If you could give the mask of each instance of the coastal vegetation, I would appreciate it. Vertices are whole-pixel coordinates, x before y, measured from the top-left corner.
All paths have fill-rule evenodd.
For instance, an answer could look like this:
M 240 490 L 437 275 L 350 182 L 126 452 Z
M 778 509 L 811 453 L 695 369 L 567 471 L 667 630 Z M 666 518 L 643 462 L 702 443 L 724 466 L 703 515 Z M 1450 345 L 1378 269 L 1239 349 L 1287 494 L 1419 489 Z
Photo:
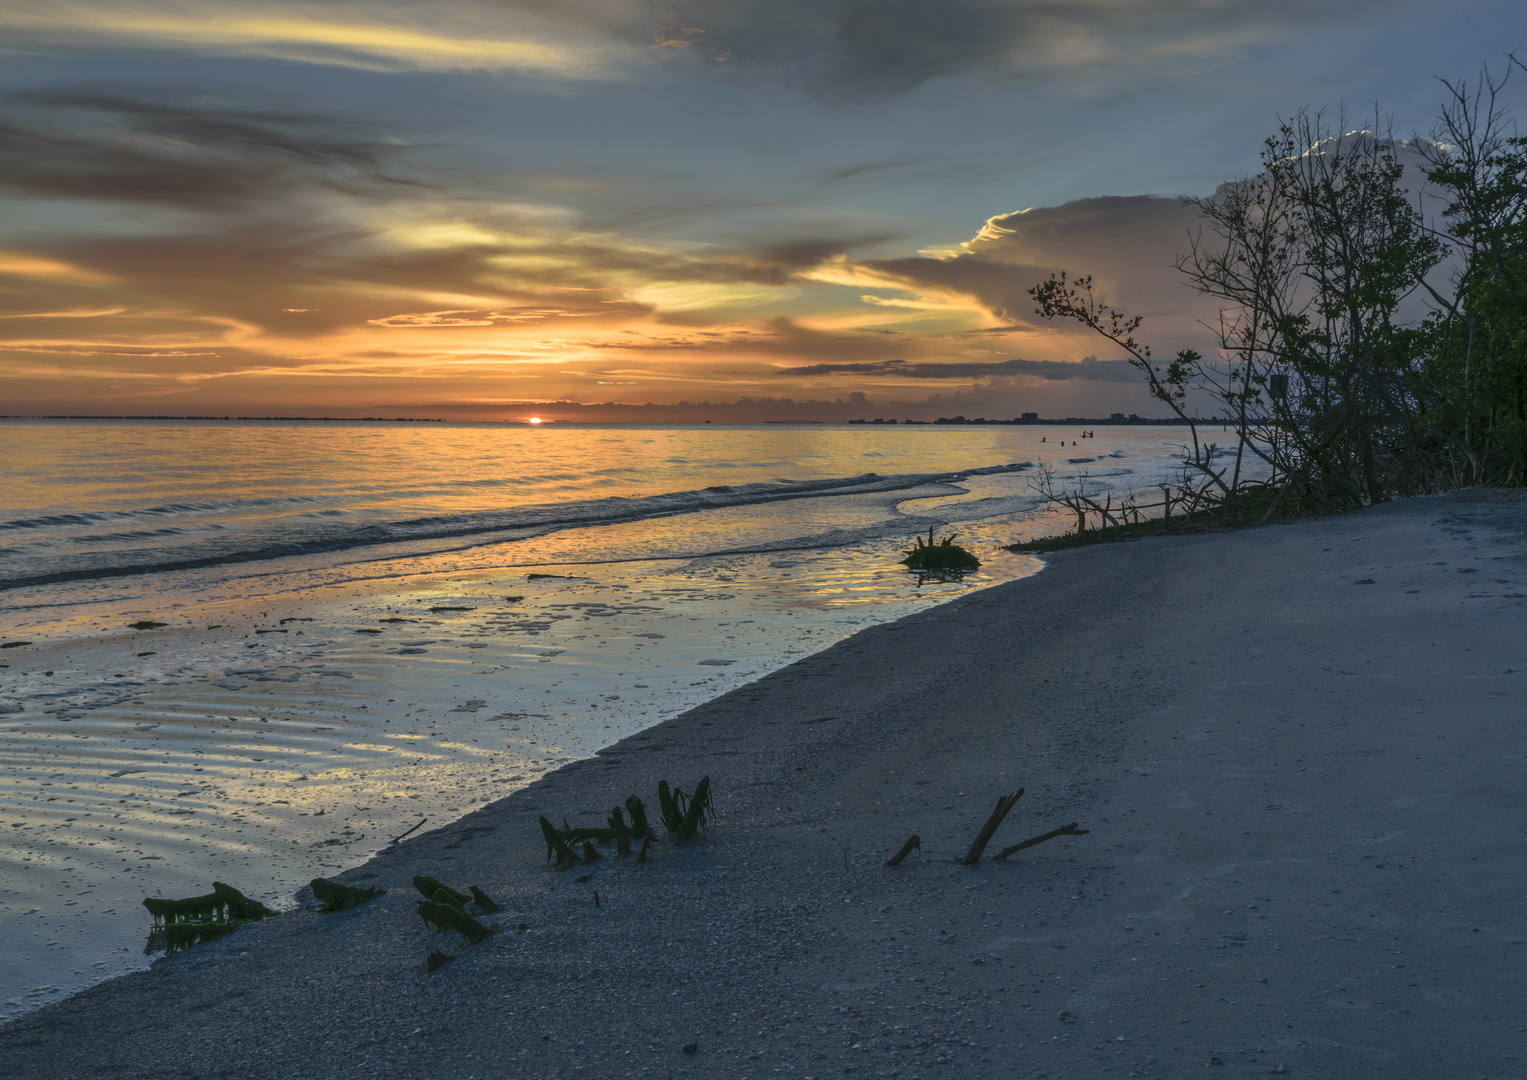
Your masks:
M 442 932 L 454 931 L 460 934 L 467 944 L 476 944 L 487 939 L 499 931 L 479 922 L 460 908 L 440 901 L 423 900 L 417 903 L 417 912 L 425 923 Z
M 710 783 L 707 775 L 698 782 L 692 794 L 687 794 L 677 789 L 670 789 L 666 781 L 659 781 L 659 804 L 665 829 L 678 841 L 692 839 L 707 827 L 707 822 L 714 819 L 714 810 L 710 793 Z
M 1121 508 L 1098 504 L 1081 489 L 1048 487 L 1042 494 L 1078 514 L 1078 539 L 1094 516 L 1099 530 L 1143 534 L 1145 509 L 1162 509 L 1160 528 L 1231 523 L 1345 510 L 1405 496 L 1481 484 L 1517 486 L 1527 482 L 1527 139 L 1519 134 L 1503 101 L 1508 74 L 1449 83 L 1432 132 L 1400 140 L 1377 114 L 1359 125 L 1344 114 L 1300 111 L 1263 144 L 1261 170 L 1194 201 L 1203 224 L 1176 265 L 1186 285 L 1221 304 L 1214 357 L 1185 348 L 1163 363 L 1139 337 L 1143 318 L 1113 309 L 1096 292 L 1091 277 L 1057 273 L 1029 290 L 1041 317 L 1077 321 L 1112 342 L 1142 374 L 1151 393 L 1187 425 L 1191 436 L 1180 483 L 1163 489 L 1163 502 Z M 1224 447 L 1202 439 L 1192 415 L 1206 399 L 1217 405 L 1234 441 Z M 1186 511 L 1169 523 L 1174 503 Z
M 979 559 L 965 548 L 954 544 L 955 534 L 950 535 L 935 543 L 934 527 L 930 527 L 926 542 L 921 536 L 916 537 L 914 548 L 906 550 L 902 562 L 909 570 L 921 574 L 934 574 L 961 575 L 977 570 L 981 566 Z
M 311 880 L 310 886 L 314 896 L 320 903 L 324 912 L 332 912 L 346 910 L 356 907 L 380 895 L 385 895 L 385 890 L 369 887 L 353 887 L 319 877 Z
M 417 903 L 417 913 L 426 924 L 440 931 L 459 933 L 467 944 L 476 944 L 489 938 L 500 931 L 496 928 L 481 924 L 467 908 L 475 905 L 478 914 L 494 914 L 501 909 L 476 885 L 470 886 L 470 894 L 461 892 L 430 876 L 420 875 L 413 878 L 413 886 L 425 899 Z M 438 967 L 439 963 L 430 966 L 430 971 Z M 443 954 L 431 953 L 432 958 Z
M 645 861 L 650 846 L 656 839 L 648 821 L 644 804 L 633 794 L 625 802 L 624 812 L 620 805 L 613 808 L 604 827 L 573 827 L 565 823 L 563 829 L 557 829 L 546 816 L 540 816 L 539 826 L 547 847 L 547 861 L 562 869 L 604 858 L 596 845 L 614 841 L 619 856 L 630 855 L 632 841 L 642 841 L 637 861 Z M 690 794 L 671 786 L 663 779 L 658 785 L 660 819 L 669 839 L 679 842 L 693 839 L 706 829 L 715 816 L 709 777 L 705 776 L 698 781 Z
M 180 899 L 145 898 L 142 904 L 150 913 L 156 926 L 186 921 L 238 922 L 261 919 L 274 913 L 261 903 L 248 897 L 232 886 L 219 882 L 213 882 L 213 892 L 202 896 Z
M 1036 554 L 1098 544 L 1146 538 L 1152 536 L 1243 527 L 1270 518 L 1278 508 L 1278 492 L 1267 485 L 1243 485 L 1235 502 L 1224 501 L 1186 484 L 1176 488 L 1163 484 L 1161 501 L 1142 502 L 1134 493 L 1093 493 L 1088 490 L 1089 476 L 1084 472 L 1071 486 L 1058 485 L 1051 469 L 1045 468 L 1034 478 L 1033 487 L 1043 498 L 1075 515 L 1076 529 L 1069 533 L 1039 537 L 1005 546 L 1005 550 L 1018 553 Z
M 179 899 L 145 897 L 142 904 L 152 916 L 154 929 L 150 938 L 151 946 L 156 938 L 161 936 L 166 952 L 173 953 L 232 933 L 247 922 L 262 919 L 274 914 L 272 910 L 233 887 L 221 882 L 213 882 L 213 892 L 201 896 Z

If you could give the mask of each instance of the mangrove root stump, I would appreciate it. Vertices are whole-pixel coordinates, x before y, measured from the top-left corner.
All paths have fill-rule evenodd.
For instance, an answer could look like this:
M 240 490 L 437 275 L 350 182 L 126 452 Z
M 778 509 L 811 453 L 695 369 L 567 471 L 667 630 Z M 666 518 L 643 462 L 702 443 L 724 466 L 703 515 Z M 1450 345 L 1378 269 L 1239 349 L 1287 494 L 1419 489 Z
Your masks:
M 1024 795 L 1024 789 L 1020 789 L 1011 795 L 999 797 L 991 813 L 967 852 L 961 861 L 962 865 L 973 865 L 977 864 L 985 848 L 1000 825 L 1015 804 Z
M 887 860 L 884 865 L 889 866 L 897 866 L 914 850 L 920 850 L 920 837 L 914 834 L 903 844 L 896 854 Z

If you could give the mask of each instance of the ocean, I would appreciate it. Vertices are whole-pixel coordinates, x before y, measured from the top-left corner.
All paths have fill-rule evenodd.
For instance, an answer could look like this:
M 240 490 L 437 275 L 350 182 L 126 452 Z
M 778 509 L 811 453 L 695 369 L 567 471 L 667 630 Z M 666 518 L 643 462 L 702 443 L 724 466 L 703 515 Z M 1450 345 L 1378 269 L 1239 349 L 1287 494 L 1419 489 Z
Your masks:
M 1185 430 L 1168 427 L 1069 427 L 848 425 L 628 426 L 377 422 L 0 420 L 0 854 L 0 1020 L 154 960 L 158 947 L 142 897 L 200 895 L 224 880 L 280 909 L 306 881 L 358 864 L 410 828 L 434 829 L 563 765 L 874 624 L 1039 570 L 1040 561 L 1001 546 L 1068 527 L 1034 490 L 1040 468 L 1095 492 L 1151 494 L 1178 473 Z M 960 581 L 922 581 L 899 565 L 902 550 L 931 528 L 976 552 L 983 567 Z

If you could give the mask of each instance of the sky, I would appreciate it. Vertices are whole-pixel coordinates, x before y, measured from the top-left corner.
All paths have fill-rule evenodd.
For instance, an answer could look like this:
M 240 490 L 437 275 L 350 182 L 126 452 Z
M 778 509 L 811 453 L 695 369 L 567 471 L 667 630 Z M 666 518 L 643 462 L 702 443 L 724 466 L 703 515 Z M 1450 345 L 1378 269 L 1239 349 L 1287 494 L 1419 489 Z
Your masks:
M 1092 275 L 1111 305 L 1144 318 L 1141 336 L 1160 355 L 1209 346 L 1213 311 L 1175 273 L 1198 213 L 1183 201 L 1257 169 L 1262 140 L 1300 107 L 1382 112 L 1402 135 L 1431 129 L 1446 79 L 1472 78 L 1527 44 L 1521 0 L 466 0 L 270 3 L 257 0 L 0 0 L 0 414 L 361 416 L 646 421 L 1056 416 L 1165 415 L 1109 342 L 1038 318 L 1026 291 L 1055 271 Z

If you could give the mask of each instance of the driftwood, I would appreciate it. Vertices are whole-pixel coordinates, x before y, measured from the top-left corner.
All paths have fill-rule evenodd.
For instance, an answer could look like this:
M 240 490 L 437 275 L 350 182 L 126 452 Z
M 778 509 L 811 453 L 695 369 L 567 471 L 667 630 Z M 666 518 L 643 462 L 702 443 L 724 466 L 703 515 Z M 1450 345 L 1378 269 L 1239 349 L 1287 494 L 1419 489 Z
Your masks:
M 428 821 L 427 816 L 418 823 L 401 835 L 390 840 L 389 844 L 397 843 L 411 834 Z
M 992 857 L 993 860 L 1002 860 L 1017 852 L 1063 835 L 1087 835 L 1091 830 L 1082 830 L 1077 828 L 1077 823 L 1074 822 L 1006 848 Z
M 1163 496 L 1161 502 L 1139 503 L 1133 490 L 1123 493 L 1118 507 L 1113 504 L 1112 493 L 1103 492 L 1104 501 L 1100 503 L 1085 490 L 1091 476 L 1084 470 L 1076 487 L 1056 490 L 1052 471 L 1048 467 L 1042 470 L 1033 485 L 1035 491 L 1048 503 L 1066 508 L 1077 517 L 1076 535 L 1088 531 L 1089 516 L 1096 515 L 1098 530 L 1140 523 L 1155 516 L 1141 512 L 1160 509 L 1162 519 L 1171 523 L 1175 511 L 1180 515 L 1189 516 L 1197 511 L 1217 507 L 1221 501 L 1212 491 L 1223 472 L 1216 474 L 1201 465 L 1196 467 L 1208 475 L 1200 480 L 1186 475 L 1178 485 L 1158 484 Z
M 887 860 L 884 865 L 889 866 L 897 866 L 914 850 L 920 850 L 920 837 L 914 834 L 904 843 L 897 853 Z
M 991 813 L 967 852 L 961 861 L 964 866 L 977 864 L 985 848 L 998 828 L 1009 812 L 1024 793 L 1024 789 L 1020 789 L 1011 795 L 999 797 Z

